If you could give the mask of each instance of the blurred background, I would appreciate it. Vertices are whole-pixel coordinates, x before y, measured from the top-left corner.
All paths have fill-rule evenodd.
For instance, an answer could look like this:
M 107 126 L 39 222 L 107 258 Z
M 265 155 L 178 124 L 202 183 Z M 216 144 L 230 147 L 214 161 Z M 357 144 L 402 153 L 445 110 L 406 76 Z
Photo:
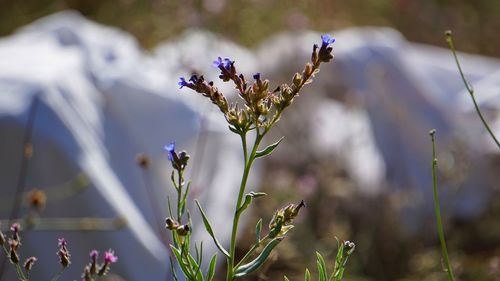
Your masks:
M 466 73 L 476 87 L 478 99 L 494 129 L 500 136 L 500 36 L 500 2 L 496 0 L 423 1 L 411 0 L 291 1 L 241 0 L 157 1 L 98 1 L 68 0 L 18 1 L 0 0 L 0 84 L 2 156 L 0 160 L 2 189 L 0 215 L 5 224 L 15 208 L 16 186 L 25 177 L 25 193 L 36 186 L 58 195 L 59 182 L 86 188 L 53 201 L 61 202 L 70 197 L 88 211 L 85 215 L 105 216 L 109 220 L 96 223 L 98 231 L 72 235 L 76 241 L 98 240 L 102 231 L 121 242 L 112 247 L 137 243 L 133 251 L 156 261 L 148 267 L 117 269 L 116 273 L 126 280 L 136 280 L 146 272 L 152 272 L 146 280 L 165 280 L 163 270 L 151 268 L 165 264 L 161 233 L 165 208 L 162 198 L 151 211 L 151 197 L 166 198 L 170 169 L 161 145 L 174 140 L 193 155 L 194 198 L 202 197 L 223 235 L 234 204 L 226 202 L 238 184 L 238 160 L 240 156 L 238 139 L 225 129 L 222 118 L 207 102 L 194 95 L 180 95 L 176 85 L 178 77 L 200 72 L 215 80 L 217 74 L 209 65 L 218 56 L 230 56 L 247 77 L 260 70 L 273 86 L 290 81 L 309 59 L 312 43 L 319 43 L 319 34 L 333 32 L 335 60 L 324 68 L 286 114 L 267 142 L 286 136 L 278 150 L 257 167 L 253 186 L 269 195 L 262 200 L 256 200 L 239 240 L 240 254 L 252 244 L 256 220 L 269 221 L 276 208 L 305 199 L 307 207 L 300 215 L 292 234 L 279 246 L 269 262 L 249 280 L 281 280 L 284 274 L 292 280 L 302 280 L 305 267 L 315 271 L 315 250 L 324 254 L 332 265 L 337 247 L 337 239 L 354 241 L 357 245 L 345 275 L 345 280 L 414 281 L 445 280 L 432 207 L 430 128 L 438 128 L 439 174 L 445 228 L 452 262 L 459 280 L 500 280 L 500 154 L 483 128 L 466 93 L 444 39 L 444 30 L 453 29 L 457 49 L 466 53 L 461 55 Z M 38 126 L 33 136 L 41 136 L 28 170 L 23 176 L 23 143 L 36 95 L 40 100 Z M 54 203 L 36 215 L 42 217 L 60 216 L 62 210 L 68 211 L 73 203 Z M 58 232 L 32 231 L 25 247 L 37 247 L 37 239 L 55 239 Z M 135 162 L 137 153 L 146 153 L 152 163 L 145 177 Z M 120 220 L 130 206 L 137 225 L 124 232 Z M 61 45 L 51 51 L 35 44 L 51 36 Z M 71 113 L 62 114 L 61 105 L 83 115 L 81 127 L 72 122 Z M 125 266 L 139 257 L 116 248 Z M 70 103 L 58 103 L 51 93 L 53 85 Z M 69 58 L 81 61 L 64 75 Z M 89 142 L 76 132 L 95 133 L 95 140 Z M 78 11 L 45 19 L 36 20 L 64 10 Z M 32 43 L 31 56 L 16 51 Z M 141 191 L 147 184 L 157 191 L 153 196 Z M 113 180 L 101 174 L 106 162 Z M 143 223 L 150 226 L 151 234 L 141 233 Z M 13 213 L 29 217 L 32 211 L 23 210 Z M 148 245 L 149 235 L 156 235 L 157 241 Z M 37 161 L 37 147 L 46 148 Z M 71 217 L 82 217 L 82 213 L 68 212 Z M 118 187 L 121 198 L 111 198 Z M 71 57 L 76 50 L 83 55 Z M 51 120 L 59 120 L 55 129 Z M 203 168 L 217 162 L 211 169 Z

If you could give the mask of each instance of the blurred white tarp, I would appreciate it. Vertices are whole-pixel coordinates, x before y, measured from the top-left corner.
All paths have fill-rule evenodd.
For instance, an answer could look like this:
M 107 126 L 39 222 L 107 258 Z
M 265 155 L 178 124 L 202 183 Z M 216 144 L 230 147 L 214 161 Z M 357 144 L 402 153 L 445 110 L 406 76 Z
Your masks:
M 164 221 L 158 222 L 151 206 L 158 204 L 162 215 L 166 216 L 166 198 L 172 189 L 169 182 L 171 168 L 162 147 L 175 140 L 179 149 L 187 149 L 191 156 L 191 174 L 193 178 L 193 198 L 200 198 L 223 244 L 227 244 L 231 227 L 229 221 L 234 207 L 230 200 L 237 191 L 242 166 L 238 138 L 229 133 L 222 117 L 214 106 L 189 90 L 178 90 L 178 76 L 188 76 L 194 71 L 207 74 L 206 78 L 216 80 L 217 74 L 211 67 L 211 61 L 219 56 L 235 58 L 239 70 L 248 75 L 260 71 L 269 76 L 300 69 L 310 56 L 312 43 L 320 41 L 318 33 L 282 34 L 269 39 L 255 53 L 207 32 L 188 31 L 176 41 L 163 44 L 152 54 L 146 54 L 131 36 L 119 30 L 95 24 L 72 12 L 64 12 L 38 21 L 7 38 L 0 39 L 0 177 L 2 200 L 14 197 L 17 183 L 25 128 L 33 100 L 38 102 L 33 128 L 34 155 L 29 164 L 25 191 L 34 187 L 48 189 L 84 173 L 89 179 L 91 187 L 65 200 L 49 202 L 42 217 L 126 217 L 129 226 L 116 232 L 27 232 L 23 248 L 40 257 L 34 273 L 44 280 L 59 267 L 55 256 L 57 236 L 66 236 L 74 259 L 69 278 L 76 278 L 87 260 L 86 254 L 92 249 L 114 248 L 120 260 L 112 270 L 128 280 L 165 280 L 168 266 L 168 254 L 158 233 Z M 480 123 L 459 77 L 450 53 L 446 50 L 409 43 L 393 30 L 381 28 L 363 28 L 336 33 L 335 61 L 323 67 L 313 87 L 305 89 L 304 98 L 313 98 L 310 133 L 317 138 L 314 146 L 318 153 L 333 153 L 345 160 L 347 169 L 363 190 L 375 192 L 387 182 L 396 189 L 414 187 L 426 201 L 430 194 L 430 141 L 427 133 L 432 127 L 438 130 L 439 145 L 448 147 L 443 166 L 454 170 L 466 161 L 470 175 L 456 192 L 455 211 L 465 214 L 478 212 L 486 201 L 487 193 L 481 171 L 483 155 L 497 151 Z M 500 61 L 483 57 L 461 55 L 466 73 L 478 92 L 478 99 L 495 131 L 500 135 L 500 120 L 497 115 L 500 104 Z M 332 81 L 340 81 L 359 105 L 354 108 L 328 97 Z M 144 175 L 134 161 L 140 151 L 151 157 L 152 166 L 146 177 L 157 201 L 153 203 L 145 190 Z M 193 213 L 197 242 L 202 238 L 198 215 Z M 10 205 L 0 208 L 0 218 L 8 218 Z M 216 250 L 205 235 L 206 254 Z M 231 90 L 231 85 L 224 85 L 221 90 Z

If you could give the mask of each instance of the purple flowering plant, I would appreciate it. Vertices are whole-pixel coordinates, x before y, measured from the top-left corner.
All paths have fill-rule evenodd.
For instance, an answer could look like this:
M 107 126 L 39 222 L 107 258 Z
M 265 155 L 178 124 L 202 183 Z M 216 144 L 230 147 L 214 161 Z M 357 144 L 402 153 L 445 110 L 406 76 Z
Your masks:
M 22 244 L 21 241 L 21 227 L 19 223 L 13 223 L 10 228 L 11 234 L 7 241 L 5 234 L 0 231 L 0 245 L 9 261 L 14 268 L 19 281 L 29 281 L 32 270 L 39 258 L 33 256 L 26 258 L 24 262 L 21 265 L 21 256 L 19 250 Z M 97 279 L 97 277 L 104 276 L 109 270 L 111 264 L 117 262 L 118 258 L 111 249 L 105 252 L 104 260 L 102 264 L 97 264 L 98 253 L 95 249 L 90 252 L 91 261 L 89 265 L 85 266 L 83 275 L 81 276 L 83 281 L 93 281 Z M 70 266 L 71 262 L 71 256 L 68 247 L 68 241 L 64 238 L 59 238 L 57 244 L 58 250 L 56 254 L 59 259 L 60 269 L 51 279 L 51 281 L 55 281 L 59 280 L 66 268 Z
M 241 215 L 249 208 L 253 200 L 267 194 L 260 192 L 246 192 L 247 181 L 254 161 L 270 154 L 277 148 L 283 138 L 266 147 L 261 147 L 262 139 L 280 119 L 285 109 L 291 105 L 304 86 L 312 82 L 312 78 L 319 72 L 320 65 L 333 60 L 332 45 L 336 40 L 329 35 L 321 35 L 321 45 L 313 45 L 311 58 L 302 71 L 294 75 L 291 84 L 282 84 L 271 90 L 269 80 L 263 78 L 261 73 L 253 74 L 253 81 L 246 80 L 245 76 L 237 71 L 234 59 L 218 57 L 212 65 L 220 71 L 219 77 L 222 81 L 233 83 L 243 103 L 230 103 L 215 85 L 213 81 L 206 81 L 203 76 L 194 75 L 188 80 L 181 76 L 178 85 L 182 88 L 188 88 L 207 98 L 220 109 L 228 124 L 229 130 L 240 137 L 243 151 L 244 168 L 238 195 L 235 201 L 235 208 L 232 226 L 230 245 L 222 245 L 217 238 L 215 231 L 199 202 L 195 200 L 208 233 L 227 262 L 226 281 L 231 281 L 253 273 L 267 260 L 273 250 L 287 235 L 294 226 L 293 221 L 305 205 L 303 201 L 297 204 L 290 204 L 276 211 L 268 225 L 268 230 L 263 230 L 263 222 L 261 218 L 256 224 L 256 240 L 241 258 L 236 258 L 236 240 Z M 171 231 L 172 240 L 171 249 L 176 261 L 171 260 L 172 271 L 174 280 L 211 281 L 215 273 L 217 254 L 212 255 L 207 272 L 204 275 L 201 269 L 202 259 L 202 247 L 195 244 L 193 253 L 190 242 L 192 230 L 188 211 L 186 209 L 186 201 L 189 191 L 189 183 L 184 180 L 184 171 L 189 157 L 185 151 L 177 153 L 175 143 L 164 146 L 173 167 L 171 178 L 177 194 L 177 213 L 172 212 L 169 201 L 170 216 L 166 218 L 166 228 Z M 323 257 L 318 253 L 317 257 L 320 280 L 331 280 L 340 281 L 348 258 L 354 250 L 354 243 L 345 240 L 339 246 L 336 263 L 332 275 L 328 274 Z M 175 269 L 176 265 L 185 277 L 179 279 Z M 310 280 L 310 273 L 306 269 L 306 280 Z M 254 135 L 253 143 L 247 140 Z

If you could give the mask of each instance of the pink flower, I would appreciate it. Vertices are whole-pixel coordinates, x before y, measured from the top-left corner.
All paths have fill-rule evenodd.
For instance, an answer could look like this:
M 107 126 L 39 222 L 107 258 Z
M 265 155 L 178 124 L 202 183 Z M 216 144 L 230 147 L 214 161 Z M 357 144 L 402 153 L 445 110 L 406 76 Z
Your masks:
M 61 247 L 66 247 L 67 245 L 67 240 L 66 242 L 65 238 L 58 238 L 58 246 Z
M 110 249 L 104 253 L 104 259 L 105 263 L 113 263 L 117 262 L 118 258 L 118 257 L 114 255 L 114 251 L 113 251 Z

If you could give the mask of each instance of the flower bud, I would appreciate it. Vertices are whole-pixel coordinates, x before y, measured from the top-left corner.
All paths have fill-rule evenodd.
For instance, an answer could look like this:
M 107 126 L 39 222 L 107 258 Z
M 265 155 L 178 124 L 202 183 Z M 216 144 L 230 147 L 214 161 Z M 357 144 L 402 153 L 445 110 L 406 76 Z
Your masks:
M 293 84 L 297 87 L 299 87 L 301 83 L 302 79 L 302 76 L 298 73 L 296 73 L 293 78 Z
M 177 228 L 179 225 L 180 224 L 171 218 L 169 217 L 167 218 L 166 219 L 166 223 L 165 227 L 170 230 L 172 230 L 177 229 Z
M 9 243 L 10 247 L 9 255 L 10 261 L 14 264 L 18 264 L 19 262 L 19 257 L 17 253 L 17 249 L 19 245 L 19 244 L 18 240 L 13 239 L 9 239 Z
M 304 76 L 308 76 L 312 75 L 313 69 L 313 67 L 311 63 L 307 63 L 305 66 L 304 71 Z
M 37 260 L 37 258 L 32 256 L 33 257 L 29 257 L 24 263 L 24 267 L 26 271 L 27 272 L 31 271 L 32 268 L 34 264 Z
M 185 225 L 181 225 L 177 227 L 176 231 L 179 236 L 185 236 L 189 233 L 190 229 L 190 228 L 187 224 Z

